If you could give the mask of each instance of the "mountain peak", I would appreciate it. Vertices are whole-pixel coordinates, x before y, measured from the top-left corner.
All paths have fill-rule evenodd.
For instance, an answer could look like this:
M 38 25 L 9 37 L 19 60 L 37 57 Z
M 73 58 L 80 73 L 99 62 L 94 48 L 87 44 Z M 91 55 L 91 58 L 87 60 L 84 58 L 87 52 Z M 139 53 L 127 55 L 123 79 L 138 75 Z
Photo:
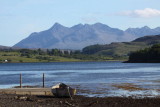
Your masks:
M 131 27 L 125 30 L 128 31 L 136 30 L 147 29 L 151 29 L 147 26 L 146 26 L 139 28 L 140 27 L 135 28 L 131 28 Z
M 55 29 L 56 27 L 56 29 L 64 27 L 64 26 L 56 22 L 51 28 L 51 29 Z
M 110 28 L 109 26 L 101 23 L 96 23 L 91 26 L 99 27 L 103 27 Z
M 145 27 L 141 27 L 144 29 L 151 29 L 147 26 L 143 26 Z
M 56 22 L 53 26 L 64 26 L 62 25 L 61 24 Z
M 63 26 L 59 23 L 57 22 L 53 25 L 56 26 Z
M 160 31 L 160 27 L 157 27 L 153 30 Z
M 104 24 L 103 24 L 99 22 L 94 24 L 92 24 L 96 26 L 97 25 L 106 25 Z

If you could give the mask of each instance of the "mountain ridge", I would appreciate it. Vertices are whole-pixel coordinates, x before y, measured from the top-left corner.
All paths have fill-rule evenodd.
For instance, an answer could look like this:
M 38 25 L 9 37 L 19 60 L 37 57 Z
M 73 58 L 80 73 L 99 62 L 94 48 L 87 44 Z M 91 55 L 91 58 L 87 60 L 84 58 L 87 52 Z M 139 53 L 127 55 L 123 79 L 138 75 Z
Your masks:
M 0 49 L 8 49 L 12 47 L 0 45 Z
M 87 46 L 97 44 L 108 44 L 112 42 L 120 42 L 124 41 L 125 42 L 133 40 L 139 37 L 141 37 L 147 35 L 151 35 L 160 34 L 160 27 L 158 27 L 154 29 L 152 29 L 146 26 L 141 28 L 128 28 L 127 30 L 123 30 L 116 28 L 112 28 L 105 24 L 100 23 L 90 24 L 78 24 L 71 27 L 66 27 L 58 23 L 55 23 L 52 27 L 46 30 L 40 32 L 36 32 L 32 33 L 26 38 L 22 40 L 13 46 L 13 47 L 28 48 L 46 48 L 50 49 L 54 48 L 63 49 L 81 49 Z

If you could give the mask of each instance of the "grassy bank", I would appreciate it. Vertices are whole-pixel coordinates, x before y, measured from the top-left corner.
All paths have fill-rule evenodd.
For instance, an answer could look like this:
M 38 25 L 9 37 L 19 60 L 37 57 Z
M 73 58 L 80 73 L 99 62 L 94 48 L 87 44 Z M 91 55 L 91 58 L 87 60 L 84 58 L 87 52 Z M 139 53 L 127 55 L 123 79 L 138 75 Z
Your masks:
M 40 59 L 36 57 L 40 57 L 42 56 L 33 56 L 29 58 L 25 57 L 17 56 L 0 56 L 0 62 L 3 63 L 9 62 L 10 63 L 21 63 L 25 62 L 23 63 L 28 62 L 67 62 L 65 61 L 69 62 L 76 61 L 74 62 L 79 61 L 83 61 L 79 59 L 69 58 L 68 58 L 57 56 L 45 56 L 47 55 L 43 56 L 44 59 Z
M 0 53 L 0 63 L 18 63 L 35 62 L 71 62 L 88 61 L 122 61 L 126 60 L 126 58 L 118 57 L 117 58 L 111 57 L 106 56 L 92 55 L 83 54 L 78 51 L 70 52 L 70 53 L 67 51 L 62 53 L 62 52 L 56 49 L 52 50 L 49 51 L 49 50 L 46 51 L 38 49 L 40 50 L 37 50 L 21 49 L 17 50 L 1 50 Z

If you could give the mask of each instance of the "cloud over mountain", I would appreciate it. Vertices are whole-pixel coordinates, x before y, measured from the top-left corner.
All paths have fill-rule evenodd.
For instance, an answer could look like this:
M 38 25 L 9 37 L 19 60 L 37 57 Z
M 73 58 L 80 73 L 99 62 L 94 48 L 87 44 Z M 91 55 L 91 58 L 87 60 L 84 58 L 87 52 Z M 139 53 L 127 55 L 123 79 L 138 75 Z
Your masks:
M 156 17 L 160 16 L 160 10 L 155 9 L 151 8 L 146 8 L 142 10 L 125 11 L 121 12 L 120 11 L 119 15 L 127 16 L 134 17 L 147 18 Z

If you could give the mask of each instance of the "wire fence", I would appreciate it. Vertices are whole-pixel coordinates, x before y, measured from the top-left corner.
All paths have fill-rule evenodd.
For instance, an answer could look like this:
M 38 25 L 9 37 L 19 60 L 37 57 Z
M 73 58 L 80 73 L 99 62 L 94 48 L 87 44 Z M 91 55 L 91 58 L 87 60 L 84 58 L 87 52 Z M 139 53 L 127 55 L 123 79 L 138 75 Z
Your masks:
M 23 86 L 23 77 L 21 73 L 20 73 L 19 77 L 20 75 L 19 80 L 19 88 L 28 87 L 37 87 L 35 86 L 31 86 L 27 85 Z M 42 76 L 42 80 L 41 78 L 42 83 L 42 87 L 45 88 L 45 74 L 43 72 Z M 33 81 L 32 82 L 33 84 Z
M 40 87 L 45 88 L 45 81 L 48 81 L 49 77 L 47 80 L 45 73 L 41 73 L 37 75 L 38 74 L 31 74 L 33 73 L 28 74 L 24 73 L 18 73 L 14 74 L 1 74 L 0 79 L 0 88 L 25 88 L 23 87 L 28 88 Z

